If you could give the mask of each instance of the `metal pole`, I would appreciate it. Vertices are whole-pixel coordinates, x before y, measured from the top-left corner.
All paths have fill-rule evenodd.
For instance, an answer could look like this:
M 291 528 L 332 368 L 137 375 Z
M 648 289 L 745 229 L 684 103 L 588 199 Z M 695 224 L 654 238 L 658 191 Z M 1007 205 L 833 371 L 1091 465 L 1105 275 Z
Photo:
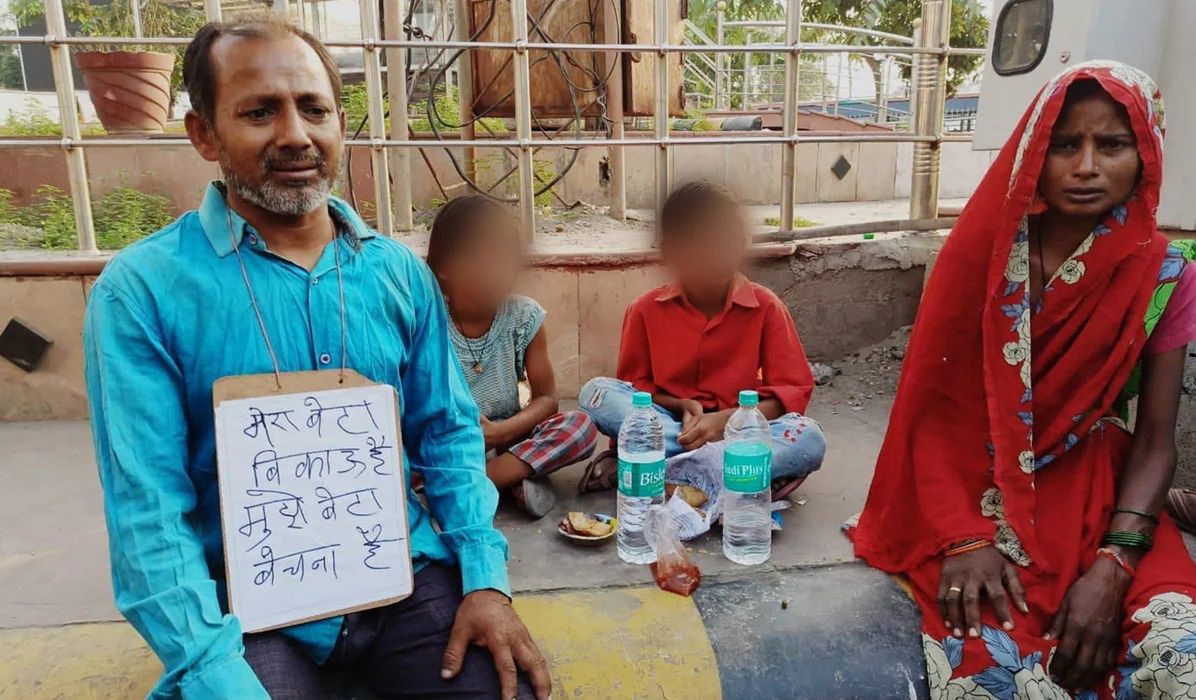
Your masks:
M 405 139 L 409 137 L 406 49 L 390 48 L 386 50 L 387 79 L 392 139 Z M 392 175 L 390 185 L 394 206 L 395 228 L 400 231 L 410 231 L 413 227 L 411 184 L 410 149 L 392 148 L 389 155 Z M 400 39 L 404 36 L 403 21 L 405 14 L 405 0 L 385 0 L 383 9 L 385 32 L 388 39 Z
M 797 142 L 792 138 L 797 134 L 800 74 L 800 41 L 802 4 L 800 0 L 789 0 L 786 12 L 786 43 L 792 47 L 790 52 L 785 55 L 785 74 L 783 120 L 783 132 L 786 139 L 782 154 L 782 192 L 779 217 L 781 231 L 791 229 L 794 218 L 797 175 Z
M 513 60 L 514 82 L 515 116 L 518 145 L 517 160 L 519 183 L 519 202 L 522 235 L 527 242 L 533 240 L 535 231 L 535 196 L 531 133 L 530 63 L 526 46 L 528 39 L 526 0 L 511 0 L 511 16 L 514 39 L 517 45 Z
M 937 217 L 942 132 L 945 89 L 945 68 L 946 54 L 941 54 L 936 61 L 929 58 L 917 61 L 916 87 L 918 104 L 916 116 L 916 131 L 919 136 L 934 138 L 932 142 L 919 142 L 914 145 L 910 205 L 911 218 L 933 218 Z M 943 0 L 923 0 L 923 9 L 921 38 L 925 47 L 946 47 L 949 43 L 949 36 L 951 3 Z
M 884 125 L 887 121 L 888 101 L 889 75 L 891 72 L 892 60 L 891 56 L 886 56 L 879 63 L 879 67 L 881 74 L 878 81 L 880 92 L 877 96 L 877 122 Z
M 622 65 L 622 53 L 612 52 L 607 55 L 607 72 L 610 76 L 605 87 L 607 116 L 611 123 L 612 138 L 619 140 L 624 139 L 624 103 Z M 609 216 L 623 222 L 626 218 L 626 189 L 624 149 L 620 146 L 608 147 L 608 161 L 610 177 L 610 199 Z M 605 40 L 610 43 L 612 36 L 621 42 L 623 33 L 621 18 L 614 2 L 604 2 L 604 20 Z
M 132 20 L 134 37 L 141 38 L 143 34 L 140 6 L 140 0 L 129 0 Z
M 715 98 L 714 102 L 716 110 L 724 110 L 729 107 L 726 99 L 729 88 L 725 79 L 726 63 L 725 53 L 717 52 L 715 56 Z M 717 46 L 722 46 L 725 40 L 724 25 L 726 5 L 725 0 L 720 0 L 716 5 L 717 13 L 716 40 Z
M 668 143 L 669 133 L 669 53 L 660 50 L 656 56 L 656 86 L 655 135 L 659 142 L 655 162 L 655 210 L 658 217 L 671 186 L 671 149 Z M 661 46 L 669 42 L 669 0 L 655 0 L 654 41 Z
M 841 90 L 841 86 L 843 75 L 844 66 L 846 62 L 845 59 L 850 57 L 842 54 L 836 55 L 837 63 L 837 71 L 835 87 L 835 92 L 834 115 L 838 117 L 840 109 L 840 104 L 843 98 Z
M 222 13 L 220 4 L 220 0 L 204 0 L 204 9 L 205 17 L 208 22 L 220 22 L 222 19 Z
M 920 58 L 921 60 L 921 55 L 911 55 L 911 88 L 909 92 L 909 104 L 908 115 L 909 123 L 907 128 L 912 131 L 916 129 L 917 101 L 917 84 Z M 912 36 L 914 40 L 914 47 L 922 47 L 922 20 L 920 17 L 913 20 L 913 31 Z
M 361 29 L 364 45 L 364 70 L 366 81 L 371 147 L 371 156 L 374 184 L 377 231 L 386 236 L 393 235 L 393 227 L 389 180 L 388 155 L 382 144 L 386 135 L 383 110 L 382 83 L 379 53 L 376 43 L 378 36 L 378 16 L 376 0 L 360 0 Z
M 750 50 L 744 52 L 744 61 L 741 110 L 749 110 L 749 101 L 752 63 L 752 54 Z M 745 34 L 745 46 L 750 49 L 753 36 L 748 30 Z
M 471 51 L 467 49 L 462 51 L 457 62 L 457 84 L 459 107 L 460 139 L 471 141 L 475 139 L 475 127 L 473 121 L 473 108 L 474 102 Z M 455 32 L 457 40 L 465 42 L 471 40 L 471 0 L 455 0 Z M 472 179 L 476 179 L 475 152 L 473 148 L 464 148 L 462 155 L 464 172 Z
M 828 76 L 829 72 L 827 55 L 823 55 L 820 62 L 821 66 L 821 75 L 819 81 L 819 92 L 821 100 L 822 114 L 828 114 L 829 110 L 828 97 L 827 92 L 829 81 Z
M 85 158 L 82 148 L 67 148 L 66 153 L 70 191 L 73 204 L 79 251 L 91 253 L 97 252 Z M 64 136 L 71 140 L 81 139 L 81 135 L 68 46 L 61 44 L 51 44 L 49 48 L 54 82 L 55 84 Z M 56 36 L 66 36 L 67 30 L 61 0 L 42 0 L 48 32 Z

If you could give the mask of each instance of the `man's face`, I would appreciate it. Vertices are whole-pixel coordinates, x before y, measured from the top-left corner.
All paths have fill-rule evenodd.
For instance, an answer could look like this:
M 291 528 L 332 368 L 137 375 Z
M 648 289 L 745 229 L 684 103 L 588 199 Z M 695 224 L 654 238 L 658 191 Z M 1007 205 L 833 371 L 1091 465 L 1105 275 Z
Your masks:
M 272 38 L 222 37 L 213 45 L 211 53 L 215 78 L 214 119 L 206 134 L 192 134 L 192 140 L 205 158 L 219 162 L 231 194 L 270 213 L 286 216 L 303 216 L 325 205 L 339 175 L 344 145 L 344 118 L 330 80 L 317 54 L 301 38 L 289 34 Z

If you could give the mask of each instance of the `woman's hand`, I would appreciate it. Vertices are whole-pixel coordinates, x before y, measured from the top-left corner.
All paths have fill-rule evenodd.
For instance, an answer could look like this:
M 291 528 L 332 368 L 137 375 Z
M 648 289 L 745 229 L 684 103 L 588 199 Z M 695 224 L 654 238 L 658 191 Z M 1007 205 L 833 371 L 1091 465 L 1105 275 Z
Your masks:
M 980 601 L 982 594 L 987 596 L 994 608 L 998 619 L 1006 630 L 1013 628 L 1010 600 L 1024 614 L 1028 609 L 1015 566 L 991 546 L 980 549 L 946 558 L 942 568 L 938 596 L 940 611 L 948 627 L 956 637 L 961 637 L 964 628 L 971 637 L 978 637 L 981 629 Z
M 1123 599 L 1132 580 L 1129 574 L 1108 558 L 1100 557 L 1085 574 L 1072 585 L 1045 636 L 1046 639 L 1060 639 L 1049 669 L 1058 684 L 1065 688 L 1089 688 L 1099 683 L 1105 674 L 1115 666 L 1121 645 L 1121 620 Z

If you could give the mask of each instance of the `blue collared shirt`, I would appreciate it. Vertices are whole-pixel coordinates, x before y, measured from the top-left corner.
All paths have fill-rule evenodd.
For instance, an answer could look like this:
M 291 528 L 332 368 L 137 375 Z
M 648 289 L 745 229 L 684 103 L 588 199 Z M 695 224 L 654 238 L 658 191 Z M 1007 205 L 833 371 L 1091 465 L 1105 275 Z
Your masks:
M 339 369 L 341 358 L 341 312 L 336 269 L 337 247 L 343 275 L 348 367 L 377 382 L 397 388 L 407 465 L 425 476 L 427 510 L 408 487 L 410 543 L 417 568 L 432 561 L 460 565 L 465 592 L 493 588 L 509 594 L 506 539 L 492 526 L 498 494 L 487 478 L 479 416 L 449 342 L 445 306 L 427 265 L 403 245 L 373 233 L 346 202 L 333 199 L 329 208 L 342 229 L 310 272 L 270 252 L 254 229 L 228 209 L 220 189 L 212 185 L 199 209 L 119 253 L 107 266 L 90 293 L 84 329 L 89 404 L 104 499 L 116 604 L 166 666 L 153 698 L 268 698 L 245 659 L 239 622 L 227 609 L 215 456 L 212 385 L 220 377 L 273 371 L 234 250 L 229 215 L 271 342 L 283 371 Z M 285 629 L 318 663 L 327 660 L 343 621 L 332 618 Z

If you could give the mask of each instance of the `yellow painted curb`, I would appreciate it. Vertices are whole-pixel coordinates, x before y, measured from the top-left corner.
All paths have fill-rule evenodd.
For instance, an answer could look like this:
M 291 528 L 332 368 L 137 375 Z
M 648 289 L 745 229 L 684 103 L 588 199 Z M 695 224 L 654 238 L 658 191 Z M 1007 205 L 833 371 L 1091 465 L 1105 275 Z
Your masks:
M 0 630 L 0 647 L 5 651 L 0 657 L 0 698 L 7 700 L 105 700 L 145 697 L 161 675 L 163 667 L 132 627 L 125 623 L 80 624 L 53 628 Z
M 554 684 L 554 697 L 578 700 L 629 700 L 635 698 L 690 700 L 722 700 L 717 660 L 698 611 L 692 600 L 646 587 L 592 591 L 575 591 L 519 596 L 514 604 L 550 663 Z M 123 622 L 114 622 L 0 631 L 0 700 L 104 700 L 146 697 L 162 673 L 162 666 L 131 626 Z
M 627 700 L 638 698 L 689 700 L 722 700 L 718 664 L 701 616 L 692 600 L 647 587 L 593 591 L 574 591 L 517 597 L 514 605 L 549 662 L 554 684 L 553 697 L 580 700 Z

